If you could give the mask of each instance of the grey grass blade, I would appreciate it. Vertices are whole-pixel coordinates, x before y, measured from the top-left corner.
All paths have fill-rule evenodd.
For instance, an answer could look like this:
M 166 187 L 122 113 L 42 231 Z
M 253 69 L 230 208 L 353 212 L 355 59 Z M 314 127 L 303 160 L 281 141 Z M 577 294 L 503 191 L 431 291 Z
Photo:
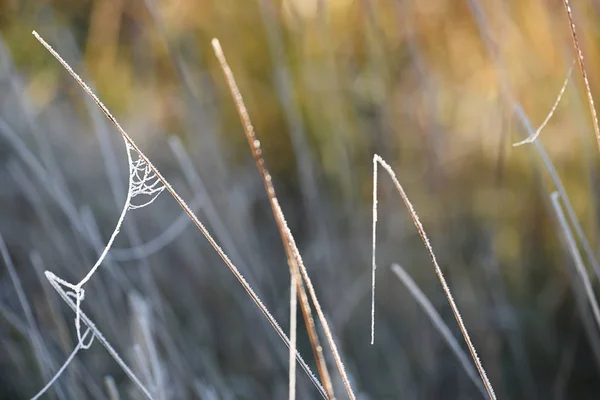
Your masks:
M 394 273 L 409 291 L 414 299 L 416 300 L 432 322 L 434 326 L 442 336 L 455 354 L 466 373 L 481 393 L 486 397 L 486 391 L 475 369 L 472 365 L 466 353 L 460 346 L 457 340 L 430 301 L 406 271 L 398 264 L 392 264 L 391 268 Z

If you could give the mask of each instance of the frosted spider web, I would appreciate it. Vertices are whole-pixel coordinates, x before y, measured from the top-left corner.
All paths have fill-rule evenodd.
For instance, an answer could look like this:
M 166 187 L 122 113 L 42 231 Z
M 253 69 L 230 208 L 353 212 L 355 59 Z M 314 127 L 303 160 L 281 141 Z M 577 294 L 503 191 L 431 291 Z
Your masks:
M 156 199 L 165 188 L 154 172 L 143 159 L 139 157 L 133 148 L 125 141 L 126 146 L 129 171 L 128 191 L 126 200 L 118 221 L 114 230 L 104 249 L 94 265 L 83 279 L 79 283 L 75 284 L 70 283 L 56 276 L 54 280 L 72 291 L 67 294 L 74 299 L 76 304 L 76 312 L 75 323 L 79 344 L 81 348 L 86 349 L 90 347 L 93 342 L 94 336 L 93 334 L 87 343 L 86 343 L 81 332 L 81 327 L 80 310 L 81 304 L 85 297 L 85 291 L 82 286 L 89 281 L 102 263 L 113 244 L 116 237 L 119 233 L 127 211 L 142 208 L 154 202 Z M 133 199 L 139 196 L 145 197 L 145 201 L 138 204 L 133 204 Z
M 132 199 L 139 195 L 149 196 L 146 202 L 139 204 L 134 204 L 130 202 L 129 209 L 135 209 L 142 208 L 152 203 L 160 194 L 165 188 L 162 183 L 150 167 L 133 149 L 130 144 L 126 143 L 130 159 L 129 170 L 130 177 L 129 179 L 129 183 Z M 134 161 L 131 154 L 135 154 L 136 159 Z

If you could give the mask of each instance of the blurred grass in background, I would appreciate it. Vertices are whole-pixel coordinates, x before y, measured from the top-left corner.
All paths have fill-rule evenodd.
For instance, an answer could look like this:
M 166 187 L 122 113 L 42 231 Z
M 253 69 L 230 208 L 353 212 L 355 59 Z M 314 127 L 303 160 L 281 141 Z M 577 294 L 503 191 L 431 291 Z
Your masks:
M 210 47 L 210 38 L 219 37 L 247 104 L 286 213 L 361 398 L 475 398 L 480 395 L 428 319 L 388 267 L 393 261 L 402 264 L 422 287 L 453 330 L 459 333 L 424 248 L 389 179 L 382 175 L 378 256 L 377 341 L 369 347 L 370 225 L 373 153 L 378 153 L 394 167 L 431 238 L 471 334 L 499 398 L 595 399 L 600 391 L 600 339 L 585 303 L 577 302 L 581 289 L 548 200 L 554 186 L 533 145 L 511 147 L 527 135 L 523 114 L 536 129 L 552 106 L 574 56 L 565 10 L 561 1 L 374 0 L 18 1 L 0 1 L 0 228 L 34 313 L 33 325 L 26 318 L 5 268 L 1 269 L 0 398 L 27 398 L 40 389 L 73 348 L 72 316 L 38 273 L 45 269 L 78 280 L 89 268 L 113 227 L 125 195 L 127 171 L 122 144 L 117 134 L 66 73 L 30 34 L 33 28 L 47 39 L 97 91 L 98 95 L 187 200 L 197 199 L 196 209 L 284 327 L 288 325 L 289 274 L 276 228 L 232 101 Z M 85 309 L 128 360 L 135 360 L 134 345 L 139 342 L 137 296 L 151 309 L 153 338 L 159 351 L 165 398 L 285 398 L 287 391 L 287 351 L 201 236 L 187 227 L 161 250 L 142 258 L 127 249 L 161 236 L 180 216 L 176 204 L 163 195 L 153 206 L 130 214 L 116 244 L 118 255 L 101 268 L 97 283 L 91 283 Z M 555 166 L 596 256 L 599 202 L 598 155 L 579 71 L 574 70 L 561 105 L 539 139 Z M 105 376 L 112 376 L 125 399 L 140 396 L 99 345 L 79 354 L 51 395 L 67 398 L 106 398 Z M 593 1 L 573 1 L 574 14 L 594 94 L 598 93 L 600 4 Z M 316 398 L 317 394 L 303 375 L 298 382 L 300 398 Z M 299 350 L 308 357 L 311 353 L 303 332 Z M 115 285 L 115 272 L 130 278 Z M 55 191 L 68 194 L 58 201 Z

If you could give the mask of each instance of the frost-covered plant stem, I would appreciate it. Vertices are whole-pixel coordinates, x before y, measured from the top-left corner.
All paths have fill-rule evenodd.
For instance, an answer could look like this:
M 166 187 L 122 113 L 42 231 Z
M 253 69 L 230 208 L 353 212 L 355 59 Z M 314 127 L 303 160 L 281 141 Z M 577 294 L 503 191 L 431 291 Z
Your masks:
M 377 154 L 374 154 L 373 163 L 377 163 L 383 167 L 392 179 L 407 209 L 433 263 L 436 273 L 464 338 L 490 399 L 495 400 L 496 398 L 494 391 L 475 349 L 454 299 L 444 276 L 435 256 L 433 249 L 417 214 L 412 205 L 391 166 Z M 377 173 L 375 168 L 374 178 L 377 178 Z M 374 213 L 376 209 L 374 205 Z
M 228 64 L 218 39 L 214 38 L 212 44 L 214 52 L 218 59 L 243 126 L 251 151 L 267 193 L 272 210 L 283 244 L 291 274 L 296 277 L 296 282 L 300 296 L 302 308 L 312 346 L 314 350 L 319 371 L 329 398 L 335 398 L 329 376 L 318 340 L 311 314 L 310 307 L 304 296 L 303 281 L 305 282 L 327 339 L 346 390 L 351 400 L 355 397 L 332 334 L 317 297 L 311 280 L 306 270 L 301 256 L 279 203 L 271 176 L 266 166 L 262 152 L 260 142 L 257 138 L 247 110 L 231 69 Z

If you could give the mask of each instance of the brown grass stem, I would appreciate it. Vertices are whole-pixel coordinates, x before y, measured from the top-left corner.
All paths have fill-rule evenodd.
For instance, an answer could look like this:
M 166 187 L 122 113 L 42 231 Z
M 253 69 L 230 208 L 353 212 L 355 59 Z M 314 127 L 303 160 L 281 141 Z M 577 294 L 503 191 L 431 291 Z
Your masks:
M 213 49 L 221 67 L 244 129 L 251 151 L 267 193 L 274 217 L 283 242 L 291 274 L 296 277 L 297 283 L 305 282 L 331 348 L 332 352 L 348 394 L 351 399 L 355 398 L 348 378 L 330 330 L 303 262 L 276 195 L 271 176 L 266 166 L 262 153 L 260 142 L 257 138 L 246 107 L 232 71 L 227 62 L 226 58 L 217 38 L 212 40 Z M 325 372 L 321 377 L 330 398 L 334 398 L 333 387 L 330 381 L 322 355 L 317 350 L 317 363 L 319 367 L 319 372 Z M 310 332 L 315 327 L 307 322 L 307 326 L 313 349 L 317 349 L 321 346 L 313 340 L 317 337 L 316 331 Z M 310 309 L 301 301 L 304 316 L 310 315 Z

